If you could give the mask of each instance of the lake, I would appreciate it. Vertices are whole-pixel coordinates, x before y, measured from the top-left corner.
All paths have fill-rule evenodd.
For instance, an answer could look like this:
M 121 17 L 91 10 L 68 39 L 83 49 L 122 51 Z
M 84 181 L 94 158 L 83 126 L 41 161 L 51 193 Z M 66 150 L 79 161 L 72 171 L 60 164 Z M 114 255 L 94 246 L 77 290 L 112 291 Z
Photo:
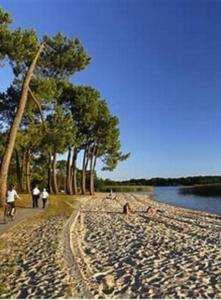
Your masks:
M 179 187 L 155 187 L 153 192 L 152 193 L 154 197 L 155 200 L 165 203 L 177 206 L 181 206 L 181 207 L 194 209 L 208 212 L 217 214 L 221 214 L 221 197 L 207 197 L 192 195 L 183 195 L 179 193 Z

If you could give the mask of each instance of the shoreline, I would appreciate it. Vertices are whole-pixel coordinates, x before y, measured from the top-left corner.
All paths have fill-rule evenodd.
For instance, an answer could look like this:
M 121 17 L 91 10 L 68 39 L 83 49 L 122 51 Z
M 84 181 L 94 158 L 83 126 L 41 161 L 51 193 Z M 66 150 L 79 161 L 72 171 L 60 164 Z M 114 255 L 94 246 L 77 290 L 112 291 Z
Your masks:
M 0 264 L 6 271 L 0 275 L 2 280 L 7 279 L 10 289 L 0 291 L 0 295 L 6 298 L 17 297 L 52 298 L 56 297 L 69 298 L 110 298 L 114 299 L 135 298 L 221 298 L 221 287 L 219 283 L 221 276 L 221 239 L 220 235 L 221 227 L 221 219 L 212 214 L 204 213 L 161 203 L 149 196 L 142 196 L 126 193 L 117 195 L 117 201 L 104 198 L 108 194 L 98 193 L 93 197 L 85 196 L 74 199 L 70 196 L 64 199 L 65 209 L 70 209 L 69 219 L 52 215 L 45 218 L 39 217 L 33 222 L 25 222 L 10 230 L 2 236 L 15 250 L 14 256 L 8 256 L 10 248 L 1 249 L 0 253 L 4 258 Z M 127 202 L 136 209 L 136 213 L 129 215 L 123 214 L 123 205 Z M 158 210 L 155 216 L 147 213 L 146 209 L 149 205 Z M 14 263 L 14 272 L 9 271 Z
M 81 260 L 83 276 L 87 282 L 92 282 L 92 294 L 94 298 L 197 298 L 221 298 L 221 288 L 218 282 L 221 275 L 220 264 L 221 257 L 220 244 L 220 237 L 221 221 L 214 215 L 206 213 L 196 212 L 190 209 L 182 208 L 160 203 L 149 197 L 126 194 L 120 194 L 118 203 L 111 200 L 102 201 L 102 195 L 96 195 L 94 200 L 87 203 L 87 210 L 82 209 L 73 233 L 73 240 L 74 246 L 79 248 L 78 256 L 75 261 Z M 138 212 L 132 216 L 123 215 L 121 209 L 126 200 L 131 206 L 136 207 Z M 147 204 L 162 211 L 153 217 L 149 216 L 144 210 Z
M 194 213 L 207 216 L 211 215 L 211 217 L 215 217 L 219 219 L 221 219 L 221 214 L 216 214 L 212 212 L 206 212 L 208 211 L 193 208 L 189 208 L 182 206 L 177 205 L 179 204 L 175 205 L 177 204 L 165 203 L 160 201 L 155 198 L 152 199 L 152 200 L 158 203 L 165 205 L 171 206 L 175 208 L 180 209 L 187 210 L 193 213 Z
M 210 215 L 214 215 L 218 217 L 219 218 L 221 218 L 221 213 L 216 213 L 203 210 L 195 208 L 185 207 L 178 204 L 177 204 L 162 202 L 161 201 L 156 198 L 158 197 L 154 194 L 154 190 L 153 189 L 152 194 L 147 194 L 149 193 L 143 194 L 139 194 L 139 192 L 137 193 L 138 192 L 133 192 L 133 194 L 141 195 L 145 195 L 149 197 L 154 201 L 158 203 L 167 205 L 178 208 L 183 209 L 191 210 L 192 211 L 201 213 Z M 186 196 L 187 198 L 189 197 L 187 196 Z

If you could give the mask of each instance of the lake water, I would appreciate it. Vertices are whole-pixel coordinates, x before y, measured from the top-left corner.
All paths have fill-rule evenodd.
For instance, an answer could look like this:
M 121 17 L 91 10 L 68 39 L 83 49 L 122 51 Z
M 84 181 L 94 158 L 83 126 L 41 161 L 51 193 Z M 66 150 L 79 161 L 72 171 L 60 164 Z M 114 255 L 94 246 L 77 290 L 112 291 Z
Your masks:
M 221 197 L 204 197 L 193 195 L 183 195 L 179 193 L 179 187 L 156 187 L 152 193 L 154 197 L 154 199 L 160 202 L 183 207 L 188 208 L 204 211 L 212 213 L 220 214 L 221 216 Z

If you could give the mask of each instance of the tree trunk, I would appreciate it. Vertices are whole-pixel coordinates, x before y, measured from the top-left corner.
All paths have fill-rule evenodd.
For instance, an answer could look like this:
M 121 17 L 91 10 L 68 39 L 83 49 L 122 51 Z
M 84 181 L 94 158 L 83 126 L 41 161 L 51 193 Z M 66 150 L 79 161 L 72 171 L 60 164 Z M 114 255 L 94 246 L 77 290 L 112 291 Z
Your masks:
M 77 181 L 77 169 L 76 165 L 77 157 L 77 150 L 75 147 L 74 151 L 72 165 L 72 175 L 73 189 L 73 193 L 75 196 L 78 192 Z
M 26 193 L 31 193 L 30 180 L 30 150 L 27 150 L 26 154 L 25 169 L 25 175 L 26 189 Z
M 93 170 L 95 155 L 94 157 L 95 152 L 95 148 L 94 146 L 91 154 L 90 163 L 90 195 L 94 195 L 94 168 Z
M 56 165 L 57 161 L 56 160 L 57 155 L 55 152 L 53 156 L 52 167 L 52 185 L 54 194 L 58 194 L 59 191 L 58 190 L 57 180 L 56 169 Z
M 93 164 L 93 157 L 92 155 L 90 162 L 90 195 L 94 195 L 94 179 Z
M 22 157 L 22 162 L 21 171 L 22 177 L 21 175 L 22 179 L 22 182 L 21 180 L 22 186 L 22 191 L 26 190 L 25 189 L 25 177 L 24 179 L 25 175 L 24 177 L 25 171 L 25 152 L 23 152 Z
M 72 150 L 73 149 L 69 148 L 68 153 L 67 163 L 66 176 L 66 193 L 70 195 L 73 194 L 71 182 L 71 162 Z
M 86 193 L 86 164 L 87 166 L 86 159 L 87 155 L 87 151 L 85 148 L 84 154 L 82 166 L 82 174 L 81 183 L 81 187 L 82 191 L 81 191 L 84 196 Z
M 96 153 L 94 160 L 93 169 L 93 177 L 95 173 L 95 169 L 98 156 L 98 150 L 99 152 L 98 148 L 95 153 Z M 93 179 L 93 187 L 95 193 L 94 182 L 94 177 Z
M 24 112 L 27 100 L 29 85 L 36 66 L 37 61 L 42 50 L 45 44 L 41 44 L 28 70 L 23 83 L 21 95 L 18 106 L 9 134 L 1 166 L 0 173 L 0 200 L 3 205 L 5 201 L 6 190 L 7 192 L 7 186 L 8 172 L 11 159 L 14 147 L 18 129 L 22 119 Z
M 49 193 L 52 193 L 53 189 L 52 191 L 52 175 L 51 177 L 52 173 L 52 167 L 51 158 L 51 154 L 49 150 L 49 154 L 48 159 L 49 157 L 48 164 L 48 189 Z
M 22 177 L 22 167 L 20 161 L 19 153 L 17 149 L 15 149 L 15 153 L 16 165 L 16 171 L 17 179 L 19 186 L 19 191 L 22 192 L 23 192 Z
M 96 151 L 96 149 L 94 146 L 93 151 L 91 155 L 90 166 L 90 195 L 94 195 L 95 191 L 94 186 L 94 171 L 95 169 L 97 156 L 95 155 Z

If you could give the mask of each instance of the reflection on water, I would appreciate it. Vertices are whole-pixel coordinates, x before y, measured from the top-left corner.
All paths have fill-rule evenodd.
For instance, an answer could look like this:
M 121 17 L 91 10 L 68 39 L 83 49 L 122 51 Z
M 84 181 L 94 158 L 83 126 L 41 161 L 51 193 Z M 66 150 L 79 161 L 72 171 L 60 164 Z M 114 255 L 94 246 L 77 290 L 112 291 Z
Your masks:
M 154 199 L 160 202 L 166 203 L 170 204 L 187 208 L 195 209 L 213 213 L 220 214 L 221 214 L 221 197 L 205 197 L 194 195 L 183 195 L 179 193 L 179 187 L 155 187 L 153 193 Z
M 221 214 L 221 197 L 202 197 L 194 195 L 183 195 L 179 193 L 179 188 L 177 187 L 159 187 L 154 189 L 154 198 L 159 201 L 162 202 L 166 203 L 180 206 L 209 212 Z

